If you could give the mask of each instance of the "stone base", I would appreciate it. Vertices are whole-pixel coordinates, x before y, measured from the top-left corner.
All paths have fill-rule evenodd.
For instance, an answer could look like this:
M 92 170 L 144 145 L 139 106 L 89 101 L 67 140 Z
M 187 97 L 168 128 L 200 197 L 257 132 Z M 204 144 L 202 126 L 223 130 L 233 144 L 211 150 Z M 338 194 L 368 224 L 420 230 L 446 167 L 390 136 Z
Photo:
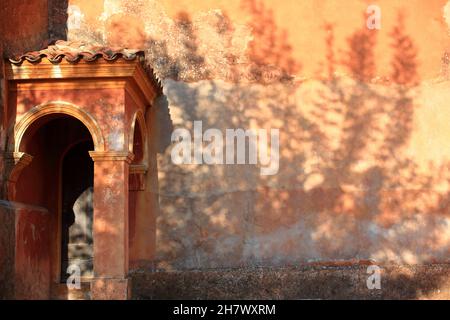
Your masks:
M 199 299 L 252 300 L 283 299 L 429 299 L 450 299 L 450 264 L 420 265 L 411 266 L 391 265 L 380 265 L 381 271 L 381 289 L 368 289 L 367 282 L 369 275 L 367 271 L 369 265 L 344 265 L 340 266 L 323 264 L 324 265 L 311 265 L 287 268 L 262 268 L 252 267 L 235 269 L 153 272 L 142 270 L 131 274 L 133 285 L 133 299 L 180 299 L 195 300 Z
M 78 288 L 68 288 L 67 283 L 53 283 L 51 290 L 51 300 L 91 300 L 90 291 L 91 289 L 90 282 L 81 282 L 81 288 L 77 289 Z
M 128 279 L 110 279 L 98 278 L 91 281 L 91 296 L 92 300 L 126 300 L 131 298 L 131 281 Z

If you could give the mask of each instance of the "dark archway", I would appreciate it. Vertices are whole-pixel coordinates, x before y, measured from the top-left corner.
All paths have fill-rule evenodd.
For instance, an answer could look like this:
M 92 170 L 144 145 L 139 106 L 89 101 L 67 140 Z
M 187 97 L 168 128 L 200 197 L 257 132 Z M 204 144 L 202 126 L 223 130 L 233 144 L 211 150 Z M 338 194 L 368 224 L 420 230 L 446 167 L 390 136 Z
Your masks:
M 92 141 L 85 141 L 75 145 L 63 156 L 62 163 L 62 177 L 61 238 L 61 280 L 65 281 L 68 275 L 67 271 L 68 266 L 77 265 L 80 269 L 81 278 L 92 278 L 93 274 L 93 193 L 94 172 L 93 162 L 88 152 L 94 148 Z
M 16 183 L 16 193 L 13 201 L 34 205 L 46 208 L 50 214 L 50 245 L 49 249 L 51 276 L 54 285 L 66 278 L 67 265 L 69 261 L 69 244 L 74 243 L 72 252 L 81 252 L 81 248 L 77 249 L 75 231 L 79 227 L 78 223 L 68 225 L 69 221 L 67 212 L 74 209 L 75 204 L 78 212 L 83 205 L 79 202 L 83 199 L 87 199 L 93 195 L 84 194 L 79 200 L 80 188 L 88 189 L 88 185 L 93 186 L 93 163 L 88 152 L 94 149 L 92 136 L 86 126 L 79 120 L 69 115 L 56 113 L 43 116 L 32 123 L 26 131 L 21 142 L 20 151 L 27 153 L 33 157 L 31 163 L 23 169 Z M 92 260 L 86 266 L 80 265 L 81 275 L 86 277 L 90 276 Z M 91 240 L 85 242 L 92 246 L 92 231 L 89 232 Z M 81 254 L 74 253 L 73 257 L 81 258 Z M 78 196 L 74 200 L 70 197 L 78 192 Z M 92 221 L 87 223 L 92 230 Z M 86 211 L 88 205 L 81 209 Z M 69 241 L 71 233 L 73 242 Z M 72 207 L 69 206 L 72 200 Z M 92 211 L 89 216 L 92 218 Z

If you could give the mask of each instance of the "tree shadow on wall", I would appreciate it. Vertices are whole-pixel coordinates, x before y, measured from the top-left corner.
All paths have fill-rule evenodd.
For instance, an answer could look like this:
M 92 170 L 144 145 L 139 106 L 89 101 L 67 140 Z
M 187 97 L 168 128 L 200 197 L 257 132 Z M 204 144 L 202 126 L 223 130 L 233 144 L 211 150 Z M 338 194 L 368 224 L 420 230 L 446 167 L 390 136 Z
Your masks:
M 376 61 L 373 50 L 376 44 L 376 33 L 366 29 L 357 30 L 348 40 L 348 49 L 343 64 L 349 71 L 352 77 L 340 76 L 335 73 L 338 64 L 334 46 L 333 25 L 326 25 L 327 63 L 327 77 L 300 82 L 291 76 L 299 72 L 301 64 L 293 58 L 287 34 L 275 24 L 272 12 L 259 1 L 243 1 L 243 7 L 250 15 L 253 38 L 248 47 L 248 65 L 237 64 L 238 57 L 228 56 L 227 78 L 215 77 L 216 70 L 209 70 L 206 57 L 199 54 L 199 41 L 191 19 L 186 13 L 179 13 L 177 24 L 183 40 L 179 49 L 183 53 L 173 58 L 164 42 L 149 41 L 150 63 L 159 62 L 159 71 L 165 78 L 165 94 L 169 97 L 172 111 L 176 111 L 175 126 L 192 129 L 193 121 L 202 121 L 203 129 L 216 128 L 224 132 L 228 128 L 280 128 L 280 169 L 276 176 L 261 176 L 259 165 L 185 165 L 179 166 L 171 164 L 170 147 L 160 159 L 159 197 L 162 212 L 158 220 L 159 267 L 163 269 L 188 269 L 233 268 L 263 266 L 295 266 L 312 261 L 369 260 L 409 264 L 448 260 L 449 245 L 444 238 L 449 206 L 449 191 L 436 191 L 435 186 L 449 184 L 448 164 L 435 165 L 425 172 L 404 151 L 411 138 L 419 79 L 417 72 L 417 51 L 412 40 L 405 32 L 402 16 L 392 32 L 392 73 L 389 80 L 376 78 Z M 233 26 L 224 13 L 217 25 L 217 35 L 232 32 Z M 401 282 L 414 287 L 415 275 L 401 277 Z M 441 281 L 434 281 L 428 292 L 439 286 Z

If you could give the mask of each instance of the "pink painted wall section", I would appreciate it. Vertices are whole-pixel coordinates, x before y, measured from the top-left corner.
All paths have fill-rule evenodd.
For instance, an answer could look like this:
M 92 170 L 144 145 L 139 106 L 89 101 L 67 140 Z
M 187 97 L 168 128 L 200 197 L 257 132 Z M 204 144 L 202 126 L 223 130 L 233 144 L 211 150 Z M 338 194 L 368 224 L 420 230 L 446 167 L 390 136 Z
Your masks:
M 0 241 L 2 245 L 1 249 L 0 263 L 2 266 L 2 280 L 6 281 L 7 285 L 0 287 L 0 295 L 6 298 L 27 299 L 48 299 L 50 291 L 50 259 L 49 254 L 50 217 L 48 211 L 44 208 L 17 203 L 2 201 L 0 203 L 0 222 L 6 222 L 5 226 L 6 230 L 2 230 L 1 234 L 2 236 Z M 16 285 L 11 285 L 13 281 Z M 14 244 L 14 235 L 16 240 Z
M 125 99 L 123 89 L 91 89 L 93 90 L 61 89 L 55 88 L 51 90 L 36 90 L 32 88 L 29 90 L 21 91 L 18 99 L 15 95 L 10 96 L 10 106 L 17 105 L 16 122 L 20 120 L 21 116 L 31 109 L 41 104 L 53 101 L 62 101 L 74 104 L 93 117 L 102 131 L 107 149 L 119 151 L 128 148 L 125 135 L 122 133 L 128 130 L 129 126 L 127 119 L 132 117 L 125 115 Z
M 24 205 L 19 205 L 16 210 L 16 266 L 15 270 L 16 284 L 16 298 L 21 299 L 48 299 L 50 287 L 50 258 L 49 254 L 50 236 L 51 231 L 49 227 L 50 216 L 47 210 L 43 208 Z

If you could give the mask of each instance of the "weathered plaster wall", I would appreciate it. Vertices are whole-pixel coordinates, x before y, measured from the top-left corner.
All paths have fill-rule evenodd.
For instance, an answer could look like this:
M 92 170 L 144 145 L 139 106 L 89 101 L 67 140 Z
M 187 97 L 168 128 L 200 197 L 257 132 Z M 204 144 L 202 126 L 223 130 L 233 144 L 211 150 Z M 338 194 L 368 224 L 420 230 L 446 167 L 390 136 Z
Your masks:
M 1 228 L 0 237 L 0 267 L 2 271 L 0 274 L 0 299 L 5 299 L 12 298 L 14 294 L 14 283 L 15 249 L 15 216 L 14 212 L 8 204 L 3 203 L 0 207 L 0 224 Z
M 193 120 L 203 120 L 203 128 L 280 128 L 280 171 L 276 176 L 261 177 L 257 166 L 239 166 L 173 165 L 170 158 L 171 147 L 158 151 L 158 184 L 149 191 L 158 195 L 161 213 L 156 219 L 156 266 L 163 269 L 193 269 L 265 265 L 288 265 L 316 261 L 372 259 L 376 261 L 414 264 L 449 261 L 450 246 L 449 193 L 450 128 L 448 62 L 447 48 L 449 39 L 444 7 L 447 1 L 379 1 L 382 11 L 382 30 L 367 31 L 363 14 L 369 3 L 365 1 L 262 1 L 143 1 L 111 0 L 97 1 L 69 0 L 68 40 L 146 49 L 148 61 L 163 80 L 174 127 L 192 128 Z M 152 137 L 154 144 L 172 132 L 163 128 Z
M 42 0 L 31 1 L 23 0 L 15 1 L 11 0 L 3 0 L 0 10 L 0 106 L 0 111 L 2 115 L 0 123 L 0 152 L 3 154 L 6 138 L 5 120 L 3 110 L 6 97 L 5 85 L 3 77 L 3 58 L 15 54 L 21 53 L 26 51 L 38 49 L 46 44 L 48 40 L 49 21 L 48 16 L 48 0 Z M 2 173 L 3 171 L 3 157 L 0 157 L 0 167 Z M 0 195 L 3 199 L 3 191 L 0 187 Z M 4 185 L 1 181 L 4 177 L 0 177 L 0 185 Z
M 33 1 L 21 0 L 17 1 L 9 0 L 2 1 L 0 26 L 2 43 L 6 55 L 19 54 L 26 50 L 35 50 L 37 46 L 41 46 L 47 44 L 49 23 L 48 14 L 48 0 L 39 0 Z
M 1 272 L 0 281 L 0 298 L 44 299 L 49 297 L 49 268 L 48 247 L 46 243 L 49 233 L 48 226 L 40 224 L 45 223 L 47 214 L 40 209 L 6 202 L 1 202 L 0 207 L 0 268 Z M 48 37 L 48 9 L 47 0 L 29 1 L 14 1 L 6 0 L 1 3 L 0 14 L 0 137 L 0 172 L 4 172 L 4 160 L 3 155 L 6 145 L 6 138 L 7 128 L 5 114 L 6 88 L 3 71 L 3 58 L 10 55 L 36 49 L 46 44 Z M 0 186 L 0 198 L 5 199 L 4 191 Z M 3 176 L 0 176 L 0 185 L 3 186 Z M 37 216 L 43 216 L 43 219 L 36 219 Z M 16 235 L 18 241 L 15 247 L 15 241 Z M 15 270 L 17 265 L 21 269 Z
M 133 299 L 189 299 L 194 300 L 213 299 L 244 299 L 248 300 L 287 299 L 426 299 L 437 299 L 448 300 L 450 296 L 450 285 L 448 281 L 449 265 L 398 266 L 392 265 L 382 266 L 380 271 L 381 279 L 381 290 L 367 290 L 367 266 L 361 265 L 321 266 L 302 266 L 283 268 L 241 268 L 229 270 L 182 271 L 166 272 L 140 272 L 132 275 L 134 282 Z
M 231 0 L 204 1 L 200 0 L 161 0 L 143 1 L 109 0 L 88 1 L 84 0 L 70 0 L 69 38 L 78 39 L 85 36 L 114 44 L 125 44 L 129 46 L 141 46 L 144 41 L 163 41 L 167 43 L 169 52 L 171 44 L 181 44 L 182 33 L 177 35 L 174 20 L 183 12 L 194 22 L 199 40 L 198 51 L 208 61 L 228 58 L 225 54 L 245 50 L 246 45 L 253 36 L 263 36 L 262 29 L 266 30 L 266 37 L 274 31 L 278 32 L 279 39 L 271 39 L 285 41 L 292 49 L 286 48 L 286 53 L 290 51 L 294 60 L 301 63 L 303 73 L 307 76 L 314 76 L 325 67 L 324 62 L 327 49 L 325 39 L 327 34 L 325 24 L 333 24 L 335 28 L 335 46 L 337 50 L 347 50 L 347 37 L 365 24 L 363 13 L 371 2 L 355 0 L 343 2 L 338 0 L 300 1 L 289 0 L 281 2 L 270 0 L 263 0 L 266 11 L 258 5 L 252 6 L 253 1 Z M 386 75 L 390 73 L 390 55 L 386 53 L 391 50 L 391 39 L 390 34 L 397 21 L 397 15 L 400 11 L 406 16 L 405 27 L 406 33 L 412 35 L 419 48 L 420 72 L 423 78 L 435 77 L 439 72 L 443 52 L 448 48 L 447 25 L 444 16 L 444 8 L 447 0 L 437 0 L 432 2 L 396 0 L 382 0 L 376 2 L 382 8 L 382 28 L 377 33 L 377 43 L 376 49 L 378 75 Z M 270 42 L 259 46 L 273 49 Z M 249 28 L 262 33 L 251 35 Z M 233 33 L 227 32 L 231 25 Z M 220 51 L 226 51 L 224 55 L 220 55 Z
M 16 210 L 16 228 L 15 291 L 15 299 L 48 299 L 50 292 L 50 281 L 51 277 L 50 268 L 50 249 L 51 229 L 49 212 L 44 208 L 18 204 Z
M 50 291 L 50 252 L 49 248 L 50 240 L 50 217 L 48 211 L 44 208 L 17 203 L 4 201 L 0 201 L 0 220 L 2 227 L 0 235 L 1 246 L 0 265 L 2 272 L 2 278 L 0 282 L 0 298 L 5 299 L 48 299 Z

